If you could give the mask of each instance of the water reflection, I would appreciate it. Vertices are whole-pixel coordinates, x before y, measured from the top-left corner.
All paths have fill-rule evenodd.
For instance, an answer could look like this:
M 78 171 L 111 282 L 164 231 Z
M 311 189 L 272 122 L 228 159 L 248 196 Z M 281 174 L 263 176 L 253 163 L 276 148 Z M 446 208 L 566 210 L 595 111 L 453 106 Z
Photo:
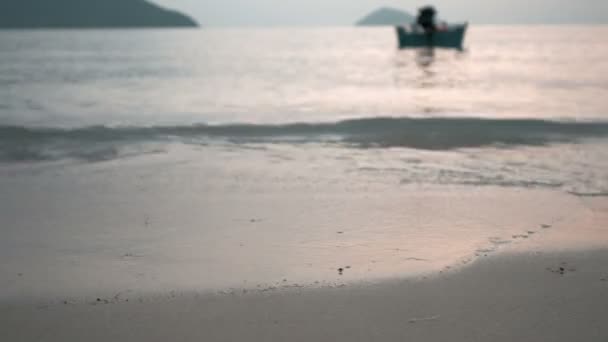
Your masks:
M 440 81 L 435 77 L 437 73 L 432 67 L 435 61 L 435 50 L 432 48 L 423 48 L 417 50 L 415 58 L 417 66 L 418 66 L 421 72 L 417 78 L 416 82 L 417 88 L 433 88 L 439 86 Z
M 471 75 L 468 68 L 469 60 L 463 52 L 446 51 L 441 49 L 424 48 L 412 50 L 400 50 L 395 53 L 393 61 L 392 75 L 395 89 L 403 101 L 407 101 L 417 115 L 430 116 L 440 115 L 447 112 L 455 113 L 459 110 L 453 104 L 466 105 L 470 99 L 461 95 L 460 90 L 466 88 Z
M 415 59 L 418 66 L 426 70 L 429 67 L 435 62 L 435 50 L 432 48 L 421 48 L 416 51 L 416 57 Z
M 457 52 L 439 50 L 432 48 L 421 48 L 413 50 L 400 50 L 396 52 L 393 65 L 393 73 L 394 85 L 398 88 L 413 88 L 417 89 L 446 88 L 451 88 L 461 86 L 465 83 L 469 76 L 467 70 L 468 59 L 466 51 L 462 50 Z
M 437 78 L 436 80 L 437 72 L 433 66 L 436 60 L 434 48 L 426 48 L 424 49 L 418 49 L 413 53 L 410 51 L 398 51 L 394 60 L 394 82 L 396 87 L 401 88 L 432 88 L 439 85 Z

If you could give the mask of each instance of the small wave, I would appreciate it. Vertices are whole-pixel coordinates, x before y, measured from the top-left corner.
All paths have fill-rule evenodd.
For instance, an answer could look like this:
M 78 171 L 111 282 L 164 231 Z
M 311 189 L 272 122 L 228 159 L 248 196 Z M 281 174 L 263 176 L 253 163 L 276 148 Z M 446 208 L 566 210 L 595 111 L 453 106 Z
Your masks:
M 60 157 L 62 149 L 74 151 L 66 156 L 78 158 L 78 151 L 95 150 L 112 151 L 126 144 L 164 141 L 195 142 L 200 143 L 202 139 L 222 138 L 234 143 L 271 142 L 303 143 L 310 142 L 334 142 L 362 148 L 377 147 L 404 147 L 429 150 L 446 150 L 473 147 L 496 146 L 541 145 L 562 142 L 573 142 L 581 139 L 608 137 L 608 122 L 565 122 L 528 119 L 509 120 L 470 118 L 366 118 L 347 120 L 331 123 L 251 124 L 206 125 L 202 124 L 181 126 L 117 127 L 95 126 L 69 129 L 55 128 L 33 128 L 14 126 L 0 126 L 0 159 L 4 161 L 53 159 L 53 153 Z M 99 153 L 107 157 L 108 153 Z
M 568 191 L 569 194 L 579 197 L 608 197 L 608 192 L 605 191 L 601 192 L 590 192 L 572 191 Z

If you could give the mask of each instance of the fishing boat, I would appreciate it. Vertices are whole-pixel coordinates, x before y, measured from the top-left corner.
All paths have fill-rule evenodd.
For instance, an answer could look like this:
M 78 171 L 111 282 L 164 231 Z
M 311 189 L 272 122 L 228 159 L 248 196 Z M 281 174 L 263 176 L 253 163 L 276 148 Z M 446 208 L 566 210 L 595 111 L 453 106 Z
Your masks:
M 439 27 L 434 32 L 427 32 L 421 27 L 417 25 L 397 26 L 396 29 L 398 40 L 399 49 L 412 48 L 422 48 L 426 47 L 433 48 L 440 48 L 463 49 L 463 43 L 468 24 L 464 23 L 465 24 L 447 25 Z

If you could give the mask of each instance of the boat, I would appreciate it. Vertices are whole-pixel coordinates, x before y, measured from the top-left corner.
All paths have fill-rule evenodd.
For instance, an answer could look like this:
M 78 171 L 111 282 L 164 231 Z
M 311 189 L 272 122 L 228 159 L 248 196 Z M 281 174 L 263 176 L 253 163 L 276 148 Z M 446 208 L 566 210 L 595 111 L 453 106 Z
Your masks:
M 397 26 L 396 29 L 398 40 L 399 49 L 412 48 L 449 48 L 462 50 L 464 38 L 465 36 L 468 24 L 463 24 L 448 25 L 440 26 L 436 31 L 429 33 L 425 32 L 421 27 L 417 25 Z

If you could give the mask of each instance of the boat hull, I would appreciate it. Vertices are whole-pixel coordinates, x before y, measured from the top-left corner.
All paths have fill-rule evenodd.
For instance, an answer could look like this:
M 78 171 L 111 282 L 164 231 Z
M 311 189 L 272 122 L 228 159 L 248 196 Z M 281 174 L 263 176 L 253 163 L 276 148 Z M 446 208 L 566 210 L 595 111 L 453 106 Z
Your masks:
M 398 40 L 399 49 L 412 48 L 417 48 L 430 47 L 443 48 L 462 49 L 468 24 L 462 24 L 460 25 L 454 25 L 449 27 L 445 30 L 438 31 L 428 34 L 421 30 L 416 28 L 401 26 L 397 26 L 396 29 Z

